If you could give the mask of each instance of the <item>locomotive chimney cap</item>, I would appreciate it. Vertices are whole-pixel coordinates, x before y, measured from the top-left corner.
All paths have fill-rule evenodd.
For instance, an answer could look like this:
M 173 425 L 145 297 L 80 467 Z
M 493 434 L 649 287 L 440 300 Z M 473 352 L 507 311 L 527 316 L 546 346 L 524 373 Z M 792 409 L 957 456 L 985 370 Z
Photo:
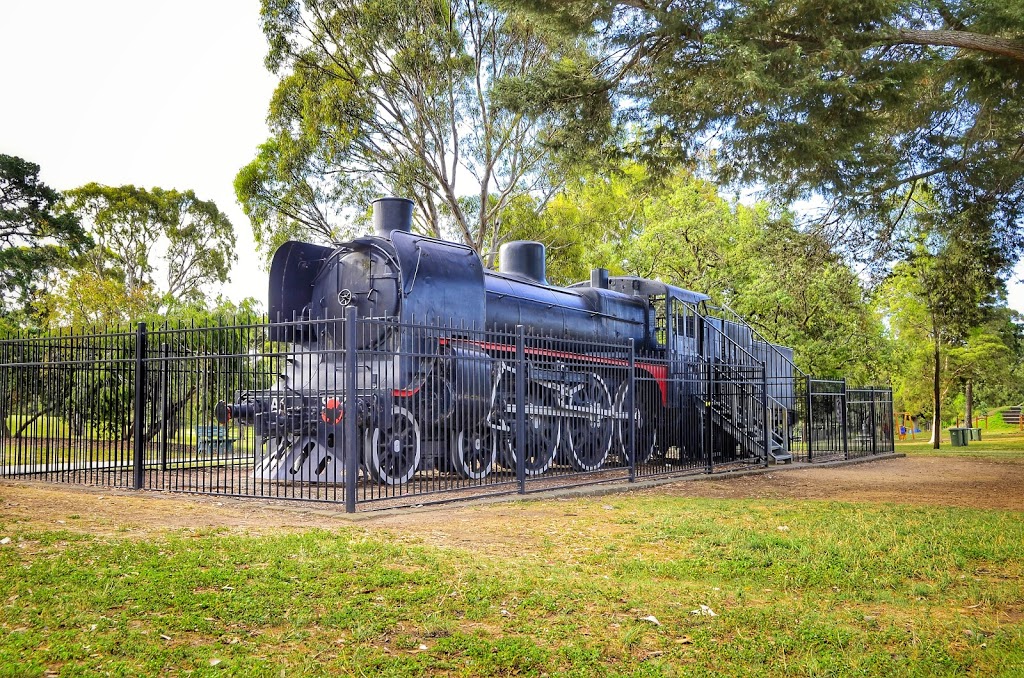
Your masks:
M 372 203 L 372 213 L 373 225 L 375 234 L 381 237 L 389 238 L 393 231 L 411 232 L 413 207 L 413 201 L 405 198 L 388 196 L 376 199 Z
M 502 245 L 499 250 L 499 271 L 505 274 L 517 276 L 538 283 L 547 284 L 546 275 L 546 255 L 544 243 L 532 241 L 512 241 Z

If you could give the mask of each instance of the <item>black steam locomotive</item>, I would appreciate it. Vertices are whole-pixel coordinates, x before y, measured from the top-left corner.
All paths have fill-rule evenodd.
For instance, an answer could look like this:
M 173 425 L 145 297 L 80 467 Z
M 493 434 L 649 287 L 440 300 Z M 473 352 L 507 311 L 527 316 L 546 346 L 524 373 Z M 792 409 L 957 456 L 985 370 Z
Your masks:
M 392 486 L 408 482 L 420 470 L 437 470 L 480 481 L 498 467 L 514 468 L 521 453 L 527 475 L 543 474 L 555 463 L 579 470 L 597 470 L 614 459 L 625 462 L 633 450 L 639 463 L 670 449 L 684 457 L 702 453 L 696 426 L 671 426 L 694 404 L 699 360 L 727 352 L 788 351 L 742 335 L 743 327 L 702 313 L 707 296 L 639 277 L 610 277 L 607 270 L 595 269 L 589 281 L 562 288 L 547 284 L 544 246 L 536 242 L 510 242 L 500 248 L 500 271 L 485 270 L 477 253 L 467 246 L 411 233 L 413 202 L 399 198 L 383 198 L 373 202 L 374 233 L 329 247 L 288 241 L 275 252 L 270 273 L 271 340 L 292 347 L 279 362 L 277 383 L 267 389 L 236 394 L 235 403 L 218 405 L 218 418 L 251 424 L 265 445 L 255 473 L 263 479 L 343 482 L 341 433 L 345 356 L 356 351 L 360 441 L 357 454 L 366 477 Z M 517 375 L 511 328 L 522 325 L 546 340 L 527 351 L 524 375 Z M 354 306 L 360 319 L 354 347 L 346 345 L 342 317 Z M 526 439 L 516 440 L 514 414 L 521 405 L 527 413 Z M 620 348 L 631 339 L 637 357 L 632 380 Z M 736 426 L 745 413 L 733 414 L 718 414 L 718 426 Z M 777 386 L 771 398 L 785 409 L 793 394 Z

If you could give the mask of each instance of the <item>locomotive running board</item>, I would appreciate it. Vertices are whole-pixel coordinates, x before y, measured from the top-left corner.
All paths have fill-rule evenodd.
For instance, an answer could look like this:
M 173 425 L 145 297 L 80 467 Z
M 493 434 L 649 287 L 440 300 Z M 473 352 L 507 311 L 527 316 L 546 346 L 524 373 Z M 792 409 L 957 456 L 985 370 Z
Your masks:
M 564 416 L 569 415 L 579 418 L 588 418 L 598 416 L 614 419 L 625 420 L 629 418 L 628 414 L 614 410 L 589 408 L 584 406 L 570 406 L 566 405 L 548 406 L 525 404 L 523 409 L 527 415 L 556 416 Z M 515 404 L 508 404 L 505 409 L 505 413 L 513 415 L 517 412 Z

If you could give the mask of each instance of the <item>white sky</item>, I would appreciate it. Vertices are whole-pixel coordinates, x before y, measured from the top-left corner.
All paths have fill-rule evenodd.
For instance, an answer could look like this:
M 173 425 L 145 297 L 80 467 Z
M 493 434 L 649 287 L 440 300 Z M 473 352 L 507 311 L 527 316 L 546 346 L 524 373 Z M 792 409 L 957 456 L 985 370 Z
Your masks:
M 0 151 L 39 163 L 43 180 L 60 191 L 91 182 L 195 190 L 200 198 L 214 200 L 236 227 L 238 259 L 224 293 L 236 300 L 252 295 L 265 304 L 267 281 L 254 247 L 249 223 L 235 200 L 232 184 L 236 172 L 253 158 L 257 147 L 268 135 L 264 119 L 276 80 L 263 67 L 266 45 L 258 24 L 259 0 L 179 0 L 173 3 L 136 0 L 0 0 Z M 1010 306 L 1024 313 L 1024 284 L 1010 287 Z M 1024 264 L 1019 264 L 1014 279 L 1024 278 Z
M 252 295 L 265 304 L 267 278 L 256 255 L 248 220 L 235 201 L 232 184 L 236 172 L 254 157 L 257 146 L 267 138 L 266 113 L 276 80 L 263 66 L 266 44 L 258 23 L 259 0 L 178 0 L 174 2 L 124 1 L 0 0 L 0 152 L 23 157 L 41 166 L 41 177 L 52 187 L 63 190 L 94 181 L 109 185 L 133 184 L 145 187 L 193 189 L 201 199 L 211 199 L 228 215 L 236 230 L 238 259 L 224 292 L 235 300 Z

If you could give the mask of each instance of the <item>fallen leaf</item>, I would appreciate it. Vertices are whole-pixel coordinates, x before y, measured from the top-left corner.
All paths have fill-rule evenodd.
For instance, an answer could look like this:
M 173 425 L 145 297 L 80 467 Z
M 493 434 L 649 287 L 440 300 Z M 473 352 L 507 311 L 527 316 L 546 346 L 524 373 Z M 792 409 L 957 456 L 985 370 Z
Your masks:
M 787 532 L 791 529 L 787 526 L 785 525 L 781 525 L 776 528 L 776 529 L 783 532 Z
M 692 638 L 689 636 L 684 636 L 673 641 L 677 644 L 692 644 Z
M 214 658 L 216 659 L 211 659 L 209 663 L 211 667 L 214 667 L 220 664 L 222 660 L 218 659 Z
M 173 638 L 170 638 L 172 637 L 162 634 L 161 633 L 160 638 L 164 640 L 169 641 Z
M 11 542 L 11 540 L 9 537 L 5 537 L 2 539 L 0 539 L 0 545 L 5 545 Z
M 657 626 L 661 626 L 661 624 L 657 618 L 652 615 L 641 618 L 642 621 L 647 621 Z

